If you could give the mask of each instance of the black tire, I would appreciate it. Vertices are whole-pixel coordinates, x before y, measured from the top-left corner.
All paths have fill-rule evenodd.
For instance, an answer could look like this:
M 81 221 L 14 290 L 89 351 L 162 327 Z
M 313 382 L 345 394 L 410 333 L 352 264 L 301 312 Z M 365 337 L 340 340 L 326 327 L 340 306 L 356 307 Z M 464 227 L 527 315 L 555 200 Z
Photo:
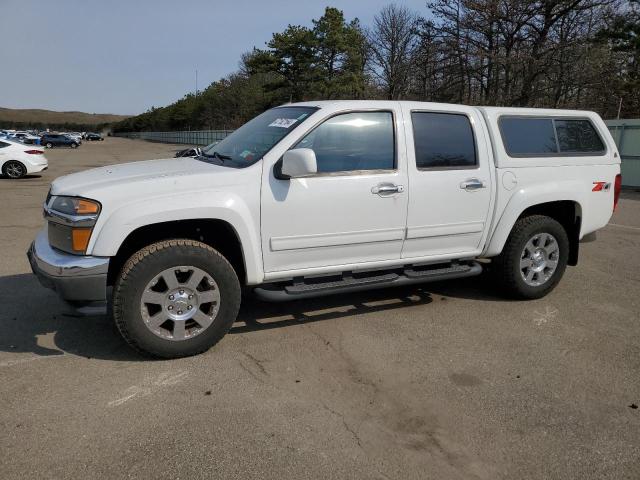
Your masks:
M 176 358 L 199 354 L 209 349 L 225 335 L 234 323 L 240 307 L 241 291 L 239 280 L 231 264 L 217 251 L 204 243 L 185 239 L 176 239 L 155 243 L 138 251 L 126 262 L 117 279 L 113 291 L 113 317 L 119 331 L 128 344 L 141 353 L 162 358 Z M 150 281 L 161 272 L 182 265 L 192 266 L 202 270 L 211 276 L 218 286 L 220 296 L 219 309 L 212 323 L 196 336 L 178 341 L 162 338 L 154 333 L 145 325 L 141 311 L 142 295 Z
M 14 160 L 10 160 L 5 163 L 2 168 L 2 173 L 7 177 L 11 179 L 19 179 L 25 176 L 27 172 L 26 168 L 21 162 Z
M 71 145 L 71 149 L 72 148 L 74 149 L 78 147 L 78 144 L 76 143 L 72 143 Z
M 492 260 L 491 267 L 491 272 L 494 280 L 509 297 L 520 299 L 535 299 L 543 297 L 554 289 L 562 277 L 567 265 L 569 250 L 569 241 L 567 233 L 563 226 L 552 218 L 541 215 L 532 215 L 518 220 L 512 230 L 500 255 Z M 537 235 L 545 233 L 551 235 L 555 238 L 558 247 L 557 264 L 555 270 L 545 282 L 540 285 L 534 286 L 527 283 L 524 278 L 520 265 L 520 261 L 523 256 L 526 243 Z
M 51 149 L 53 147 L 52 143 L 49 142 L 45 144 L 45 147 Z

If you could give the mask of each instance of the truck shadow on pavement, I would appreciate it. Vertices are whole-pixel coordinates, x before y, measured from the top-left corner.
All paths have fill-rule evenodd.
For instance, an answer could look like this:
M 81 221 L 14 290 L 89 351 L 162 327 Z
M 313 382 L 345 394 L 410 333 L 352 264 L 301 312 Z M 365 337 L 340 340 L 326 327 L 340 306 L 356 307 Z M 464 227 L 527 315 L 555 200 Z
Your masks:
M 17 353 L 30 353 L 37 356 L 56 356 L 68 354 L 89 358 L 119 361 L 148 361 L 148 359 L 129 348 L 121 338 L 112 320 L 107 315 L 83 316 L 79 315 L 57 297 L 54 293 L 42 287 L 31 273 L 0 277 L 0 352 Z M 356 315 L 381 312 L 428 304 L 443 297 L 476 299 L 502 301 L 476 279 L 468 279 L 462 281 L 437 283 L 384 289 L 279 303 L 270 303 L 249 297 L 245 298 L 237 321 L 229 333 L 234 334 L 265 329 L 282 328 L 310 322 L 342 319 Z M 4 356 L 0 360 L 0 365 L 18 363 L 23 360 L 4 360 Z
M 145 359 L 131 349 L 122 341 L 112 321 L 104 315 L 88 317 L 78 317 L 69 306 L 57 298 L 55 293 L 42 287 L 32 273 L 0 277 L 0 352 L 21 353 L 29 353 L 39 356 L 58 356 L 68 354 L 89 358 L 128 361 L 139 361 Z M 0 367 L 4 363 L 11 364 L 15 360 L 3 356 L 0 360 Z M 16 357 L 16 363 L 29 358 L 22 355 Z
M 243 304 L 236 325 L 230 330 L 231 334 L 267 329 L 279 328 L 326 320 L 333 320 L 362 314 L 386 311 L 413 306 L 430 304 L 437 298 L 446 297 L 493 301 L 509 301 L 491 289 L 484 277 L 472 278 L 400 287 L 387 288 L 365 292 L 338 294 L 338 295 L 276 303 L 265 302 L 251 297 L 243 299 Z M 239 326 L 238 322 L 245 322 Z

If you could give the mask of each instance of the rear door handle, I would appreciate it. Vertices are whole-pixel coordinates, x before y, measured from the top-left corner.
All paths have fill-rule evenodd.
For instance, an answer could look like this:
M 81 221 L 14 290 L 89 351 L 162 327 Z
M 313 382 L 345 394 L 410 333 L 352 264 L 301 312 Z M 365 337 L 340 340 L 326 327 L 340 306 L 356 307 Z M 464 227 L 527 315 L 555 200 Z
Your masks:
M 487 187 L 486 186 L 485 182 L 484 182 L 479 179 L 475 178 L 471 178 L 464 181 L 460 183 L 460 188 L 469 191 L 477 190 L 483 188 Z
M 401 185 L 397 185 L 390 183 L 381 183 L 371 189 L 372 194 L 376 194 L 382 196 L 388 196 L 396 193 L 400 193 L 404 192 L 404 187 Z

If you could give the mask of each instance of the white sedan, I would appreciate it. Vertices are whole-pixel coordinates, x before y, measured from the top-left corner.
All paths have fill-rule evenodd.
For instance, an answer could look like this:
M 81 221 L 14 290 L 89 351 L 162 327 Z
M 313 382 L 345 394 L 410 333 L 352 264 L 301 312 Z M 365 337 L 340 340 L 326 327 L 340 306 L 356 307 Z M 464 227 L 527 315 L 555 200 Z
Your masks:
M 32 145 L 27 145 L 5 139 L 0 140 L 0 170 L 7 178 L 16 179 L 20 178 L 27 174 L 40 172 L 48 168 L 48 162 L 43 151 L 36 148 Z

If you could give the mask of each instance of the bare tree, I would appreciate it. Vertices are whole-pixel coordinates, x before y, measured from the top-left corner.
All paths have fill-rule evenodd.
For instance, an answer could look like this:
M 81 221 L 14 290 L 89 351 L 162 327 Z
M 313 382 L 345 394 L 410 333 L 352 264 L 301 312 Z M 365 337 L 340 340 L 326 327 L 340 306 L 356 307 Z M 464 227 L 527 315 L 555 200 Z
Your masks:
M 585 103 L 607 94 L 603 90 L 603 73 L 613 64 L 606 56 L 614 53 L 610 48 L 596 42 L 597 33 L 607 25 L 608 19 L 627 3 L 622 0 L 543 0 L 539 1 L 507 0 L 433 0 L 429 3 L 430 21 L 419 21 L 418 35 L 420 39 L 415 52 L 410 74 L 410 97 L 428 100 L 478 104 L 597 108 L 597 105 Z M 613 75 L 604 73 L 610 79 Z
M 418 42 L 417 28 L 418 16 L 406 7 L 392 4 L 383 8 L 380 13 L 375 16 L 373 26 L 367 33 L 369 46 L 371 71 L 374 77 L 378 79 L 384 91 L 386 97 L 390 99 L 399 99 L 407 92 L 409 85 L 409 76 L 411 69 L 411 61 Z

